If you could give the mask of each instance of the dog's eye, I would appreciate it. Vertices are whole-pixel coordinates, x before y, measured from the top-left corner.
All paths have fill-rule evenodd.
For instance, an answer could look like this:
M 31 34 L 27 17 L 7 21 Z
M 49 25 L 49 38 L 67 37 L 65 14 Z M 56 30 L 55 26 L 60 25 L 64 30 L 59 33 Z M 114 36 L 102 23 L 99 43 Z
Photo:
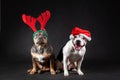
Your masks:
M 83 40 L 87 41 L 87 39 L 83 37 Z
M 84 36 L 83 39 L 85 39 Z
M 47 37 L 43 36 L 44 39 L 47 39 L 45 38 Z
M 36 34 L 36 36 L 39 36 L 39 34 Z
M 74 36 L 75 39 L 77 36 Z

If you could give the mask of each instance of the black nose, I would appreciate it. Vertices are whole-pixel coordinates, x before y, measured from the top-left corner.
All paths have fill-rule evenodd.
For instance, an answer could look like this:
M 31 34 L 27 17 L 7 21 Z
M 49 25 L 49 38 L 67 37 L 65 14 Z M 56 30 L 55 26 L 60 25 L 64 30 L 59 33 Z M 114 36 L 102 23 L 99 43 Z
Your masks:
M 81 41 L 80 40 L 76 40 L 76 45 L 80 45 Z
M 41 37 L 39 37 L 39 42 L 43 42 L 43 38 Z
M 42 44 L 43 42 L 43 38 L 39 37 L 38 39 L 40 40 L 36 43 L 38 44 Z

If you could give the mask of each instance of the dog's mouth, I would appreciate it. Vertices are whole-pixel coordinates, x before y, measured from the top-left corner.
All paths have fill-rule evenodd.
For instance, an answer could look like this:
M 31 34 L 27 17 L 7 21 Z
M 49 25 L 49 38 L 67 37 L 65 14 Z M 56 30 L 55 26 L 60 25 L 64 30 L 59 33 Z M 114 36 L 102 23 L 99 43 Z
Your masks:
M 37 42 L 37 44 L 42 45 L 40 44 L 45 44 L 44 39 L 41 37 L 40 37 Z
M 83 47 L 80 45 L 75 45 L 77 44 L 74 45 L 76 50 L 78 51 Z
M 81 45 L 81 41 L 80 40 L 76 40 L 75 43 L 73 42 L 75 49 L 79 51 L 82 47 Z
M 41 45 L 42 44 L 46 44 L 44 42 L 40 41 L 38 41 L 37 44 Z

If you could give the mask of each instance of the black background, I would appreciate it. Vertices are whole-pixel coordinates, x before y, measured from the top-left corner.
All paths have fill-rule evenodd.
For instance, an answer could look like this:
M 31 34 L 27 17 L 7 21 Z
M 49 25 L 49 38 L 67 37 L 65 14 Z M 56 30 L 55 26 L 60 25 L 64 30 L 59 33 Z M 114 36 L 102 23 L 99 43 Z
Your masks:
M 81 0 L 77 1 L 73 0 L 72 1 L 56 0 L 2 0 L 1 7 L 1 42 L 2 46 L 0 54 L 1 63 L 12 65 L 13 64 L 24 63 L 31 66 L 31 60 L 30 49 L 33 44 L 32 37 L 33 32 L 27 25 L 23 23 L 21 16 L 24 13 L 31 16 L 36 17 L 46 10 L 50 10 L 51 14 L 51 17 L 47 24 L 46 29 L 48 33 L 49 37 L 49 41 L 52 45 L 56 56 L 60 49 L 69 39 L 69 35 L 71 34 L 72 27 L 73 29 L 76 25 L 91 32 L 92 39 L 87 45 L 87 51 L 84 60 L 83 65 L 85 65 L 85 67 L 92 67 L 96 68 L 96 66 L 107 66 L 107 68 L 111 67 L 112 66 L 118 66 L 120 61 L 120 55 L 119 48 L 120 50 L 119 39 L 119 12 L 119 5 L 117 1 L 116 3 L 116 0 L 111 1 L 103 0 Z M 39 28 L 38 25 L 37 28 Z

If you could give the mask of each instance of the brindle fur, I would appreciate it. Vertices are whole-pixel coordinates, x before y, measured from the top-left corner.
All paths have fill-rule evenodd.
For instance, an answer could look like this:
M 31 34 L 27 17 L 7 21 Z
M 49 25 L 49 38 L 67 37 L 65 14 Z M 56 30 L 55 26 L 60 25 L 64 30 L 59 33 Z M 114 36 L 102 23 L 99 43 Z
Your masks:
M 36 72 L 41 73 L 39 72 L 49 71 L 51 71 L 49 72 L 53 75 L 56 74 L 54 68 L 54 57 L 55 57 L 53 53 L 53 47 L 49 44 L 48 43 L 47 39 L 43 33 L 38 32 L 35 36 L 33 40 L 34 40 L 34 44 L 31 49 L 32 61 L 32 66 L 33 64 L 32 69 L 30 69 L 27 71 L 31 74 L 35 74 Z M 44 62 L 40 62 L 37 57 L 38 55 L 42 55 L 43 57 Z

